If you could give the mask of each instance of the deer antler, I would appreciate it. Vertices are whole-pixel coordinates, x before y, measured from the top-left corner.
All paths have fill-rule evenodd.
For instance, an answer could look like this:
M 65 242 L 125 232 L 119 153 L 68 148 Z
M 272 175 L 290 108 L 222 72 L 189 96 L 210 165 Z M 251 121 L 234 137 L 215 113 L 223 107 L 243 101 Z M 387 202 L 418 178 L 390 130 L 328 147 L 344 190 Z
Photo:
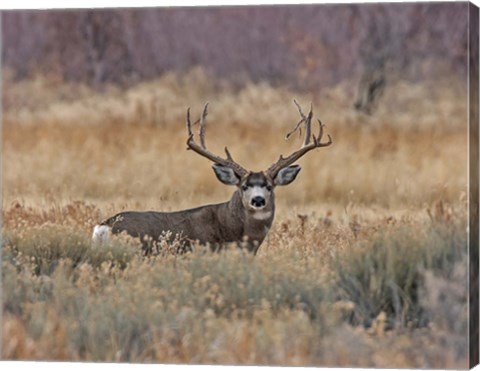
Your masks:
M 320 120 L 318 120 L 319 126 L 319 131 L 318 136 L 313 135 L 311 131 L 311 121 L 313 116 L 312 105 L 309 112 L 306 116 L 295 99 L 294 102 L 298 109 L 301 117 L 301 119 L 297 124 L 294 129 L 287 134 L 285 139 L 287 140 L 292 134 L 300 128 L 302 123 L 304 122 L 305 130 L 303 143 L 299 150 L 296 151 L 286 158 L 280 156 L 279 160 L 268 168 L 267 172 L 273 180 L 281 169 L 287 167 L 295 162 L 308 152 L 316 148 L 325 147 L 332 144 L 332 140 L 329 134 L 328 137 L 328 141 L 323 143 L 321 142 L 323 135 L 323 130 L 324 126 Z
M 207 114 L 208 103 L 206 103 L 202 112 L 200 119 L 193 124 L 200 123 L 199 133 L 200 141 L 200 145 L 196 143 L 194 139 L 194 135 L 192 131 L 192 126 L 190 118 L 190 108 L 187 109 L 187 128 L 188 136 L 187 143 L 188 149 L 190 149 L 204 157 L 218 164 L 230 167 L 240 178 L 244 177 L 249 172 L 236 162 L 233 159 L 227 147 L 225 147 L 226 159 L 221 158 L 221 157 L 214 154 L 207 149 L 205 143 L 205 131 L 206 125 L 205 121 Z

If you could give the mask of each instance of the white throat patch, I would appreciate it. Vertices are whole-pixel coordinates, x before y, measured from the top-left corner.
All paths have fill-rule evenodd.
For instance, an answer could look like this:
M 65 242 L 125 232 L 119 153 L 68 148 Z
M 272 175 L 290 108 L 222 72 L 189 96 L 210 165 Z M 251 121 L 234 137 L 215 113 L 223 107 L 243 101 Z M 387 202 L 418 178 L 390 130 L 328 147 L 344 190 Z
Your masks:
M 259 220 L 264 220 L 270 218 L 272 214 L 272 211 L 254 211 L 252 215 L 254 219 Z

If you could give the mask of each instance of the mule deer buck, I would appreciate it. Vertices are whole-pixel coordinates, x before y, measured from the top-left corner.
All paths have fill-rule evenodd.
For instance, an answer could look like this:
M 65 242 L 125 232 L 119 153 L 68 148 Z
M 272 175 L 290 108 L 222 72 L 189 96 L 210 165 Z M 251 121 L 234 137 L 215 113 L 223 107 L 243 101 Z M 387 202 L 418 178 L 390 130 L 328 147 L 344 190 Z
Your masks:
M 229 243 L 236 243 L 255 254 L 269 231 L 274 217 L 275 207 L 274 187 L 287 185 L 294 181 L 300 170 L 300 166 L 293 164 L 307 153 L 316 148 L 329 146 L 333 142 L 328 134 L 328 141 L 322 142 L 324 125 L 318 119 L 319 127 L 318 136 L 313 135 L 311 129 L 312 107 L 306 116 L 295 100 L 301 119 L 293 130 L 287 134 L 287 139 L 304 124 L 304 137 L 302 147 L 287 157 L 281 157 L 265 171 L 255 172 L 249 171 L 234 161 L 227 147 L 225 147 L 226 159 L 208 151 L 205 142 L 205 124 L 208 102 L 205 106 L 200 118 L 195 124 L 199 123 L 199 143 L 195 142 L 190 117 L 190 109 L 187 110 L 187 130 L 188 134 L 187 145 L 189 149 L 213 162 L 213 169 L 219 181 L 237 188 L 230 200 L 224 203 L 201 206 L 196 208 L 174 212 L 136 212 L 132 211 L 122 212 L 106 220 L 94 227 L 93 240 L 99 244 L 109 239 L 109 235 L 124 232 L 133 237 L 141 239 L 145 253 L 150 252 L 152 247 L 169 230 L 171 239 L 180 237 L 189 243 L 195 242 L 205 245 L 209 245 L 212 250 L 216 250 Z

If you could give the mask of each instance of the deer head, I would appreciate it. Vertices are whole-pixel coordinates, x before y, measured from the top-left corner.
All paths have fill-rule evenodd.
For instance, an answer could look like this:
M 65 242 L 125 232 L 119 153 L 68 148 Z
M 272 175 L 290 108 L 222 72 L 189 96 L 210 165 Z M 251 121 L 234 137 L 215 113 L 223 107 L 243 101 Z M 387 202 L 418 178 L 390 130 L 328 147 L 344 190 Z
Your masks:
M 224 184 L 236 186 L 241 197 L 242 203 L 244 208 L 255 215 L 265 215 L 257 212 L 272 210 L 274 206 L 274 190 L 276 186 L 284 186 L 293 182 L 301 169 L 299 165 L 293 164 L 304 155 L 315 148 L 325 147 L 332 144 L 332 139 L 328 134 L 328 141 L 322 143 L 323 130 L 324 126 L 318 119 L 319 127 L 318 137 L 312 134 L 311 123 L 313 115 L 312 107 L 307 115 L 304 114 L 299 104 L 294 100 L 300 114 L 301 118 L 293 130 L 286 135 L 286 141 L 296 131 L 301 129 L 301 125 L 304 124 L 304 137 L 302 147 L 287 157 L 282 156 L 265 171 L 257 172 L 249 171 L 234 161 L 227 147 L 225 147 L 226 159 L 216 155 L 207 149 L 205 143 L 206 121 L 208 102 L 204 107 L 200 119 L 193 124 L 199 123 L 199 132 L 200 144 L 195 142 L 190 117 L 190 109 L 187 110 L 187 129 L 188 135 L 187 144 L 188 148 L 214 162 L 213 169 L 219 181 Z

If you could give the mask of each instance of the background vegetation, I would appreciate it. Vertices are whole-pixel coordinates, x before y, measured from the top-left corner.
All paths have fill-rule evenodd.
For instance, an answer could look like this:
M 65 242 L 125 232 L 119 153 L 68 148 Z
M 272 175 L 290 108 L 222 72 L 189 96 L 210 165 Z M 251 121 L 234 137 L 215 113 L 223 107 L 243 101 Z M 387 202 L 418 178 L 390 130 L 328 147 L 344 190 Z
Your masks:
M 434 5 L 359 6 L 227 8 L 186 10 L 8 13 L 3 23 L 5 39 L 3 85 L 3 148 L 2 358 L 19 359 L 386 367 L 463 368 L 467 365 L 467 108 L 466 81 L 461 47 L 436 61 L 437 40 L 462 40 L 462 4 Z M 294 184 L 277 190 L 277 213 L 273 227 L 256 258 L 231 248 L 217 255 L 199 249 L 183 257 L 168 253 L 168 245 L 159 256 L 143 257 L 136 242 L 120 239 L 101 249 L 90 246 L 91 227 L 103 218 L 126 209 L 174 210 L 227 200 L 234 190 L 219 184 L 206 161 L 186 150 L 185 116 L 188 105 L 197 116 L 206 101 L 210 102 L 207 139 L 210 147 L 218 152 L 227 144 L 236 160 L 252 170 L 264 169 L 279 157 L 299 147 L 300 139 L 282 140 L 299 119 L 292 97 L 307 107 L 310 101 L 335 143 L 300 160 L 302 171 Z M 373 50 L 388 50 L 380 45 L 400 45 L 406 53 L 403 64 L 389 51 L 384 68 L 358 56 L 365 40 L 388 27 L 393 27 Z M 369 72 L 378 70 L 387 83 L 369 110 L 361 110 L 355 105 L 363 80 L 378 79 Z M 346 45 L 334 28 L 346 23 L 359 38 Z M 113 50 L 124 43 L 132 46 L 130 65 L 123 68 L 124 56 Z M 415 54 L 410 47 L 426 42 L 433 54 Z M 299 33 L 288 49 L 283 42 L 292 30 Z M 142 41 L 151 47 L 152 59 L 141 55 Z M 422 16 L 433 21 L 408 23 L 414 15 Z M 32 64 L 15 62 L 22 52 Z M 125 20 L 134 20 L 138 26 L 119 27 Z M 320 64 L 305 70 L 310 56 Z M 380 23 L 379 13 L 396 21 Z M 239 58 L 242 50 L 248 54 L 244 65 Z M 274 53 L 292 58 L 287 64 Z M 387 42 L 402 36 L 403 44 Z M 339 22 L 348 14 L 353 22 Z M 116 24 L 125 34 L 115 34 Z M 154 25 L 166 32 L 152 32 Z M 195 43 L 191 31 L 199 32 Z M 182 25 L 182 32 L 169 32 Z M 279 26 L 288 20 L 292 27 Z
M 239 87 L 251 81 L 288 86 L 308 92 L 313 92 L 376 70 L 386 71 L 413 80 L 444 76 L 447 71 L 466 79 L 466 58 L 468 53 L 467 32 L 468 5 L 460 3 L 412 3 L 408 4 L 351 4 L 272 6 L 201 7 L 103 10 L 49 11 L 19 11 L 5 12 L 2 23 L 4 38 L 2 53 L 4 65 L 13 69 L 17 78 L 25 78 L 36 73 L 42 73 L 69 80 L 87 82 L 99 88 L 105 82 L 130 84 L 151 79 L 172 70 L 184 72 L 196 66 L 202 66 L 210 78 L 225 79 Z

